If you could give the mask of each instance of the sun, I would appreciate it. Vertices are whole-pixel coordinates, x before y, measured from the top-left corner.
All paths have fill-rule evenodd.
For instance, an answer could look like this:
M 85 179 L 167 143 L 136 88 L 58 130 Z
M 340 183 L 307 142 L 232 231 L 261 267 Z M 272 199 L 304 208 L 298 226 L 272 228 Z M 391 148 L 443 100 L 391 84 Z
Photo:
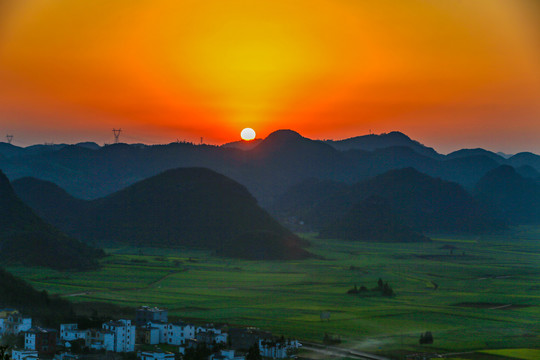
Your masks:
M 254 130 L 251 128 L 244 128 L 241 132 L 241 137 L 243 140 L 248 141 L 255 139 L 256 134 Z

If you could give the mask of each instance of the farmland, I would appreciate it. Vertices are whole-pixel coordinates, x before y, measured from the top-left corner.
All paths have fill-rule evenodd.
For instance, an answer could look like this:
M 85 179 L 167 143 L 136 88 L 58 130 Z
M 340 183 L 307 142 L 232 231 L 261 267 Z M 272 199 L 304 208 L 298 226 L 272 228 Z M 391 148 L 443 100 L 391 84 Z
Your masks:
M 319 239 L 305 234 L 313 242 L 310 250 L 322 258 L 302 261 L 246 261 L 216 257 L 207 252 L 181 249 L 170 250 L 150 248 L 110 248 L 100 270 L 88 272 L 61 272 L 45 269 L 10 267 L 9 270 L 31 282 L 36 288 L 64 296 L 75 302 L 107 302 L 125 306 L 154 305 L 168 307 L 170 315 L 187 319 L 256 326 L 280 334 L 320 342 L 325 333 L 340 336 L 344 346 L 373 352 L 403 349 L 414 351 L 467 351 L 479 349 L 531 348 L 540 343 L 540 233 L 537 228 L 522 227 L 510 235 L 473 238 L 454 238 L 436 235 L 432 243 L 391 244 L 385 243 L 357 243 Z M 388 283 L 397 295 L 386 298 L 369 292 L 368 296 L 345 294 L 354 285 L 374 288 L 379 278 Z M 418 342 L 420 332 L 433 332 L 434 344 L 420 346 Z M 330 321 L 321 321 L 321 312 L 330 312 Z

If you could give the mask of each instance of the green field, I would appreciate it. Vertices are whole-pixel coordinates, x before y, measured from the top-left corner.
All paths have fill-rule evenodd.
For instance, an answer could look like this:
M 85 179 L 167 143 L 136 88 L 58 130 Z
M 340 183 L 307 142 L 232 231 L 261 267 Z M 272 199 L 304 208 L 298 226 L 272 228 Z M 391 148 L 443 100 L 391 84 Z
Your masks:
M 70 273 L 14 267 L 9 270 L 31 282 L 36 288 L 63 295 L 76 302 L 110 302 L 126 306 L 152 305 L 170 308 L 170 315 L 186 319 L 256 326 L 276 333 L 320 342 L 325 333 L 340 335 L 345 346 L 367 351 L 391 351 L 396 350 L 453 352 L 487 349 L 534 348 L 540 344 L 540 231 L 535 228 L 521 228 L 512 235 L 481 238 L 453 238 L 437 237 L 433 243 L 407 244 L 358 243 L 312 239 L 311 251 L 324 258 L 290 262 L 274 261 L 259 262 L 220 258 L 201 251 L 119 248 L 107 250 L 110 255 L 103 260 L 103 269 L 91 272 Z M 346 291 L 356 284 L 374 288 L 379 277 L 388 282 L 396 293 L 396 297 L 346 295 Z M 435 340 L 433 345 L 419 346 L 420 332 L 431 331 Z M 331 313 L 330 321 L 321 321 L 320 315 L 324 310 Z M 455 245 L 457 250 L 441 249 L 446 245 Z

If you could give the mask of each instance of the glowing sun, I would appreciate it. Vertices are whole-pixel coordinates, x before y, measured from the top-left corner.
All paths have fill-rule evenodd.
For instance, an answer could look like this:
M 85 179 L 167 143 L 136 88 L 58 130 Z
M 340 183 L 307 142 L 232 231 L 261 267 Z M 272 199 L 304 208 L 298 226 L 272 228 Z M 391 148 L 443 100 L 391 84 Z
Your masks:
M 256 134 L 254 130 L 251 128 L 244 128 L 241 132 L 241 137 L 243 140 L 248 141 L 255 139 Z

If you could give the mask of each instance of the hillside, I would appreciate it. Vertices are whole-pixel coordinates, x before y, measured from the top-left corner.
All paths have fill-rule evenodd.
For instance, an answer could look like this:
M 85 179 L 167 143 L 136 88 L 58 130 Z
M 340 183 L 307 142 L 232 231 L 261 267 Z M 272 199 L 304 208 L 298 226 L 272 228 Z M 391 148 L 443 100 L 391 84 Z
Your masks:
M 54 297 L 49 296 L 46 291 L 38 291 L 25 281 L 13 275 L 4 269 L 0 267 L 0 308 L 15 308 L 25 315 L 33 317 L 34 324 L 38 319 L 45 325 L 56 325 L 63 320 L 70 320 L 74 317 L 73 308 L 70 302 Z
M 341 140 L 327 140 L 324 142 L 341 151 L 354 150 L 372 151 L 390 147 L 408 147 L 412 149 L 416 152 L 423 155 L 434 158 L 439 158 L 443 155 L 438 154 L 433 148 L 427 147 L 417 141 L 413 140 L 403 133 L 396 131 L 385 133 L 378 135 L 374 134 L 364 135 Z
M 311 194 L 311 199 L 304 199 L 306 207 L 297 210 L 304 216 L 303 220 L 308 224 L 318 229 L 323 229 L 328 226 L 339 221 L 350 211 L 372 195 L 385 199 L 390 207 L 401 223 L 418 231 L 424 231 L 458 233 L 471 233 L 489 231 L 500 228 L 502 224 L 492 219 L 482 207 L 458 184 L 431 177 L 411 168 L 392 170 L 367 180 L 346 186 L 342 190 L 336 191 L 335 184 L 323 184 L 327 190 L 320 186 L 316 191 L 310 191 L 308 185 L 306 194 Z M 286 196 L 294 198 L 298 197 L 295 193 L 304 191 L 302 186 L 297 186 Z M 290 209 L 285 201 L 283 206 L 276 206 L 276 213 Z
M 258 206 L 254 197 L 240 184 L 224 176 L 204 168 L 178 168 L 139 182 L 109 196 L 92 201 L 76 200 L 50 183 L 28 179 L 17 182 L 17 189 L 37 212 L 71 235 L 94 243 L 120 243 L 138 246 L 173 247 L 185 246 L 210 249 L 224 255 L 247 258 L 286 259 L 290 257 L 297 259 L 311 255 L 300 247 L 306 243 L 280 225 L 265 211 Z M 51 208 L 59 210 L 48 213 Z
M 479 200 L 484 202 L 492 211 L 494 215 L 502 219 L 506 219 L 512 222 L 520 224 L 540 224 L 540 185 L 532 180 L 523 177 L 512 167 L 507 165 L 503 165 L 489 172 L 479 181 L 474 190 L 474 194 Z
M 354 205 L 352 209 L 345 214 L 322 229 L 320 232 L 320 238 L 337 238 L 346 240 L 369 241 L 396 242 L 414 242 L 431 241 L 428 237 L 414 231 L 408 226 L 403 224 L 386 199 L 375 196 L 372 196 Z
M 40 218 L 26 205 L 17 197 L 9 181 L 0 170 L 0 245 L 3 263 L 9 263 L 48 267 L 61 270 L 69 270 L 73 269 L 82 270 L 95 268 L 98 266 L 97 259 L 104 255 L 103 251 L 92 248 L 74 239 L 67 236 L 52 226 L 46 223 Z
M 528 165 L 534 168 L 535 170 L 540 172 L 540 156 L 536 154 L 529 152 L 523 152 L 516 154 L 508 159 L 508 164 L 517 167 Z

